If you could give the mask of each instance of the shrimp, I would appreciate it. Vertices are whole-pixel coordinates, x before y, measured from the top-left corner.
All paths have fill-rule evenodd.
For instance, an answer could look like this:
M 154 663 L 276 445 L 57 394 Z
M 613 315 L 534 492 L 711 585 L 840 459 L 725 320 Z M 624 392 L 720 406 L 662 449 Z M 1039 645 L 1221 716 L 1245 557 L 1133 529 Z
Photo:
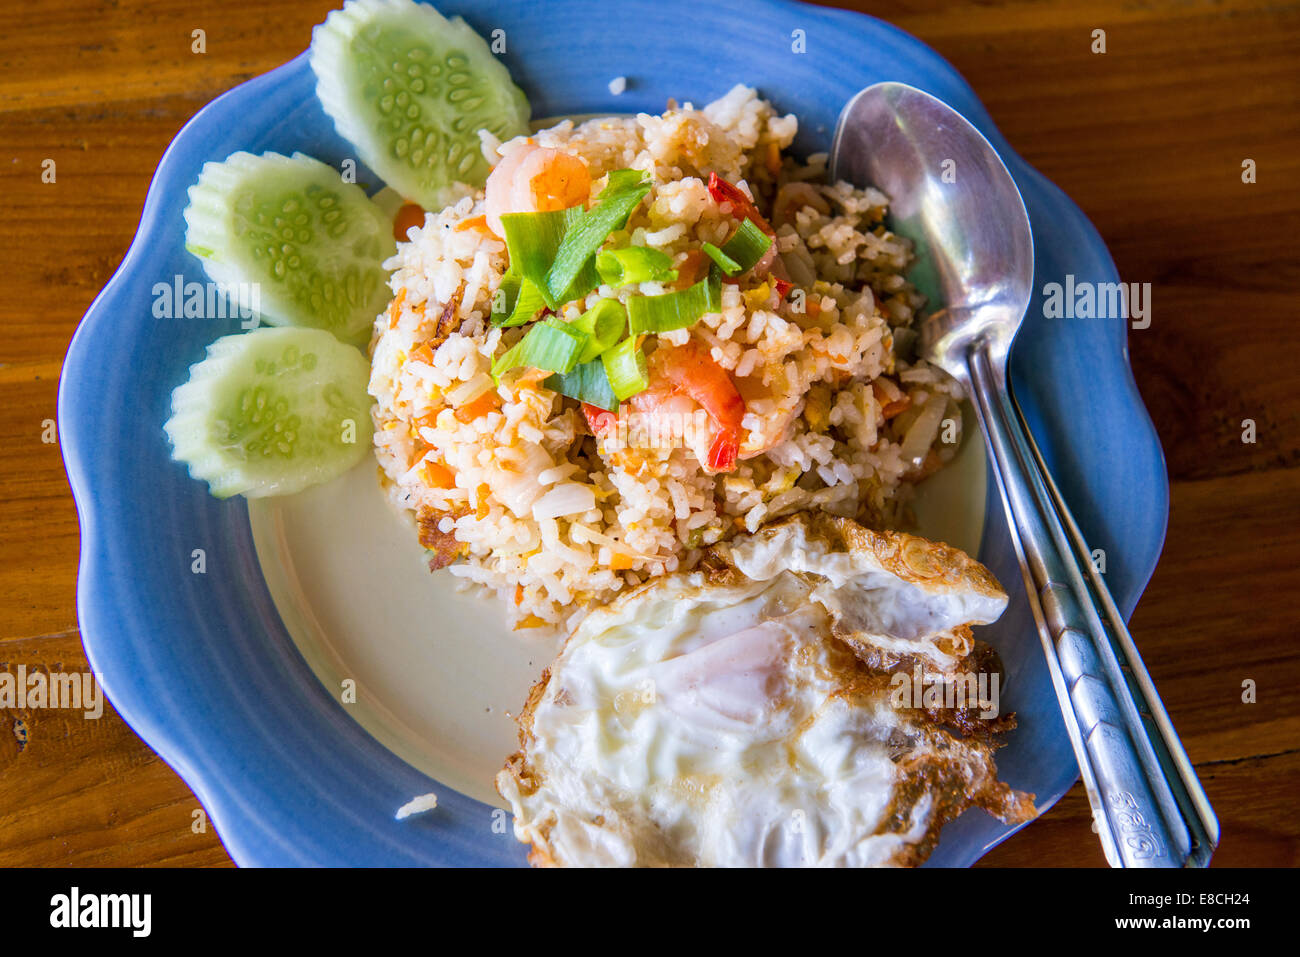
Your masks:
M 735 380 L 713 360 L 708 345 L 693 339 L 679 347 L 663 345 L 648 359 L 650 386 L 627 401 L 637 414 L 688 424 L 701 408 L 712 426 L 707 448 L 690 441 L 697 457 L 711 473 L 733 472 L 738 459 L 753 459 L 784 439 L 795 416 L 795 406 L 777 413 L 759 428 L 747 430 L 742 423 L 748 409 L 747 399 L 770 398 L 770 391 L 750 379 Z M 603 436 L 620 421 L 616 414 L 585 403 L 583 410 L 592 435 Z M 682 437 L 700 434 L 684 424 L 681 430 Z
M 705 463 L 706 470 L 714 473 L 735 471 L 743 430 L 742 421 L 746 411 L 745 402 L 728 373 L 713 360 L 708 346 L 695 339 L 682 346 L 661 345 L 649 359 L 650 385 L 646 390 L 633 396 L 630 401 L 634 409 L 644 414 L 679 414 L 690 411 L 691 403 L 702 408 L 712 421 L 714 428 Z
M 505 238 L 501 215 L 508 213 L 553 211 L 565 209 L 586 201 L 590 193 L 591 178 L 585 163 L 575 155 L 529 143 L 508 154 L 491 172 L 486 183 L 485 213 L 488 227 L 499 237 Z

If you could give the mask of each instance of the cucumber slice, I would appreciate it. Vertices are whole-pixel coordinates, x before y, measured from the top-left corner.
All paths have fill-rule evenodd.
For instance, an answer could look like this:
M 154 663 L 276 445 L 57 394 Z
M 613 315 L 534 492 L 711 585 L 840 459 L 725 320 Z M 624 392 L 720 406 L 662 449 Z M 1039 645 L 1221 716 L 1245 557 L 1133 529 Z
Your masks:
M 406 198 L 430 210 L 439 210 L 457 197 L 456 183 L 482 186 L 490 169 L 481 152 L 478 130 L 486 129 L 503 141 L 527 132 L 530 110 L 527 99 L 481 37 L 459 17 L 449 20 L 427 5 L 405 0 L 350 0 L 313 30 L 309 61 L 317 79 L 317 96 L 340 134 L 358 150 L 361 159 Z
M 367 387 L 370 365 L 358 349 L 343 344 L 325 331 L 301 328 L 264 328 L 224 337 L 209 345 L 206 358 L 191 367 L 189 380 L 172 393 L 172 415 L 164 427 L 176 459 L 187 463 L 192 477 L 206 481 L 213 495 L 222 499 L 237 494 L 253 497 L 290 494 L 340 475 L 359 462 L 370 448 L 373 431 Z
M 197 184 L 189 189 L 190 202 L 184 213 L 187 226 L 186 247 L 200 259 L 210 280 L 223 284 L 243 308 L 255 308 L 271 325 L 292 325 L 326 329 L 345 342 L 367 343 L 377 314 L 383 311 L 390 296 L 383 261 L 396 251 L 390 218 L 357 185 L 343 182 L 339 171 L 306 155 L 252 154 L 237 151 L 221 163 L 206 163 Z

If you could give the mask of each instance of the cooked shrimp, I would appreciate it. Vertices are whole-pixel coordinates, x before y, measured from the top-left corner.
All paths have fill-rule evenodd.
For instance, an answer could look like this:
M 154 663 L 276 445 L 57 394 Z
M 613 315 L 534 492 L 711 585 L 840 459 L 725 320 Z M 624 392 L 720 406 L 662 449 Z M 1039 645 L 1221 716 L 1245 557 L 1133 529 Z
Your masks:
M 745 402 L 728 373 L 714 361 L 707 345 L 692 339 L 684 346 L 661 345 L 649 359 L 649 388 L 629 399 L 633 408 L 644 414 L 679 414 L 691 412 L 690 403 L 702 408 L 713 422 L 714 430 L 704 465 L 709 472 L 730 472 L 735 470 L 743 429 L 742 421 L 746 410 Z
M 505 238 L 500 216 L 507 213 L 552 211 L 565 209 L 586 201 L 590 192 L 591 180 L 586 164 L 573 154 L 528 144 L 510 153 L 495 167 L 487 179 L 485 207 L 487 225 L 498 237 Z

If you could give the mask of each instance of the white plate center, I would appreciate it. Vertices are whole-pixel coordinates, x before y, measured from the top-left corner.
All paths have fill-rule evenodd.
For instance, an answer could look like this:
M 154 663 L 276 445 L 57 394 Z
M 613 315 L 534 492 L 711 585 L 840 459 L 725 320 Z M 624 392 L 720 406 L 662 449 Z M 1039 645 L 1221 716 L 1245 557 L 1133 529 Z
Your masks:
M 557 642 L 509 630 L 503 609 L 491 598 L 456 591 L 457 580 L 445 571 L 431 574 L 413 527 L 387 503 L 378 483 L 376 463 L 369 458 L 336 481 L 293 496 L 249 501 L 249 513 L 257 555 L 270 592 L 288 632 L 322 684 L 341 702 L 349 686 L 355 690 L 355 703 L 343 704 L 350 714 L 383 745 L 442 784 L 492 805 L 502 805 L 492 780 L 518 744 L 514 721 L 531 687 L 557 652 Z M 920 486 L 915 504 L 920 533 L 976 554 L 983 528 L 986 474 L 984 450 L 971 414 L 966 410 L 963 446 L 953 463 Z

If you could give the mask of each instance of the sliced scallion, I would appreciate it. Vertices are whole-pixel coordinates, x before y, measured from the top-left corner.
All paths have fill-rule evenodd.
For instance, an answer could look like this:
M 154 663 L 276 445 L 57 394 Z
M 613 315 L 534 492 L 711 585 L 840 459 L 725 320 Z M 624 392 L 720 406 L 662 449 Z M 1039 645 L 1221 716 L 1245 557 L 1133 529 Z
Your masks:
M 660 333 L 691 326 L 705 314 L 719 311 L 721 307 L 721 283 L 719 271 L 711 268 L 708 276 L 686 289 L 657 296 L 635 296 L 628 301 L 629 330 L 633 336 L 648 333 Z
M 506 372 L 519 367 L 522 363 L 518 361 L 523 351 L 523 338 L 495 360 L 490 370 L 493 379 L 499 383 L 501 376 Z
M 493 325 L 500 325 L 507 321 L 514 313 L 523 280 L 518 274 L 511 270 L 504 275 L 497 289 L 493 294 L 490 320 Z
M 610 385 L 603 363 L 598 360 L 576 365 L 568 374 L 554 374 L 544 381 L 545 387 L 555 392 L 609 411 L 617 411 L 619 402 Z
M 757 264 L 770 247 L 773 240 L 767 235 L 750 219 L 744 219 L 730 239 L 721 247 L 721 251 L 739 267 L 739 272 L 747 271 Z
M 601 197 L 612 190 L 618 190 L 640 185 L 645 182 L 646 172 L 630 168 L 625 168 L 611 171 L 607 176 L 607 182 L 606 189 L 602 191 Z
M 578 360 L 579 364 L 591 362 L 620 339 L 627 328 L 627 313 L 625 308 L 618 300 L 608 299 L 601 299 L 596 305 L 570 323 L 570 327 L 579 330 L 588 336 L 587 345 Z
M 530 279 L 522 278 L 519 283 L 519 289 L 509 314 L 496 323 L 503 327 L 513 327 L 525 324 L 536 318 L 538 312 L 547 306 L 540 289 Z
M 594 263 L 595 255 L 610 233 L 625 226 L 632 212 L 650 190 L 651 184 L 640 171 L 632 170 L 618 170 L 610 173 L 606 188 L 599 194 L 597 204 L 580 215 L 565 232 L 546 277 L 548 303 L 565 302 L 584 295 L 598 284 L 599 276 Z
M 645 390 L 648 386 L 648 373 L 645 353 L 639 348 L 635 337 L 629 337 L 603 353 L 601 359 L 611 387 L 615 396 L 621 401 Z
M 567 234 L 575 223 L 583 217 L 582 206 L 576 206 L 558 211 L 503 214 L 501 218 L 507 245 L 511 272 L 532 282 L 540 292 L 547 306 L 557 309 L 563 300 L 556 299 L 548 292 L 547 277 Z
M 602 282 L 616 288 L 648 281 L 659 282 L 669 282 L 677 278 L 677 272 L 672 266 L 672 257 L 662 251 L 645 247 L 632 246 L 624 248 L 598 252 L 596 259 L 596 267 Z
M 534 325 L 520 341 L 495 361 L 492 368 L 492 375 L 497 378 L 514 368 L 529 367 L 557 373 L 568 373 L 574 368 L 587 343 L 587 336 L 569 325 L 555 320 L 547 320 Z
M 724 273 L 729 276 L 734 276 L 743 271 L 739 264 L 714 244 L 705 241 L 702 245 L 703 250 Z

